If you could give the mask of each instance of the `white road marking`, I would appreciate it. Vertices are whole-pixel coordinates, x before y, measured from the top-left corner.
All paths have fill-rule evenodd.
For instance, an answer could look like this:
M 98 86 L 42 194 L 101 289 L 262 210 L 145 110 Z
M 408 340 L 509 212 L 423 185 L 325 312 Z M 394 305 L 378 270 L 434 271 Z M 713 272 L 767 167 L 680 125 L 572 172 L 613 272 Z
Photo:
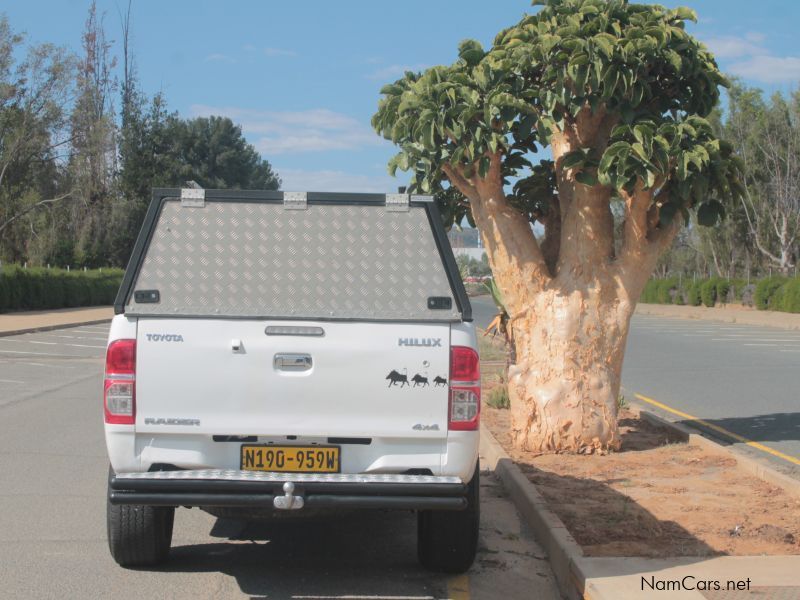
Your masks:
M 65 358 L 102 358 L 102 355 L 66 355 L 60 354 L 48 353 L 25 351 L 14 351 L 12 350 L 0 349 L 0 354 L 10 354 L 8 353 L 17 354 L 46 356 Z
M 742 345 L 745 346 L 751 346 L 768 347 L 772 347 L 777 346 L 777 344 L 767 343 L 746 343 Z
M 0 379 L 0 382 L 5 383 L 10 383 L 23 384 L 26 382 L 22 381 L 5 379 Z
M 0 364 L 5 364 L 22 365 L 40 367 L 48 368 L 53 369 L 73 369 L 77 367 L 65 365 L 59 364 L 47 364 L 27 361 L 0 359 Z
M 76 344 L 53 342 L 49 342 L 33 340 L 27 340 L 11 339 L 5 338 L 0 340 L 0 342 L 6 342 L 25 343 L 47 345 L 52 345 L 70 347 L 88 348 L 105 349 L 107 346 L 90 345 L 80 344 Z
M 83 329 L 70 329 L 71 332 L 78 333 L 88 333 L 95 334 L 99 332 L 97 331 L 87 330 Z M 107 328 L 105 331 L 108 332 Z
M 95 341 L 106 341 L 107 338 L 101 337 L 94 337 L 76 336 L 58 335 L 54 335 L 50 334 L 50 335 L 44 334 L 50 337 L 54 337 L 62 339 L 73 339 Z

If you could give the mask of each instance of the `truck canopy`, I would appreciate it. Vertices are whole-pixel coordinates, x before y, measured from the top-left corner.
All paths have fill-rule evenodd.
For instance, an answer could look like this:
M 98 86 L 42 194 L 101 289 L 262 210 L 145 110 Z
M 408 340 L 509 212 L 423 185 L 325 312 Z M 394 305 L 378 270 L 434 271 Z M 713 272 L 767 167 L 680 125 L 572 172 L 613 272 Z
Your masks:
M 116 312 L 132 316 L 249 318 L 381 321 L 471 321 L 470 307 L 438 212 L 430 197 L 401 195 L 309 193 L 156 189 L 115 304 Z

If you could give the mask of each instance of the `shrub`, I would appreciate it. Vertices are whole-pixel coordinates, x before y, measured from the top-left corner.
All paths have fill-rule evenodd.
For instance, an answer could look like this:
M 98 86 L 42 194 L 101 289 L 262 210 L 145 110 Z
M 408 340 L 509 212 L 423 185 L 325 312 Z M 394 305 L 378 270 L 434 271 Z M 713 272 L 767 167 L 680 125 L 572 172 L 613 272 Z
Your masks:
M 716 285 L 716 301 L 723 304 L 729 302 L 729 293 L 731 289 L 731 282 L 724 278 L 717 278 Z
M 678 279 L 675 277 L 670 277 L 659 281 L 656 287 L 656 301 L 661 304 L 670 304 L 673 302 L 672 297 L 672 292 L 678 289 Z
M 761 310 L 767 310 L 770 306 L 770 302 L 772 297 L 779 288 L 786 282 L 786 278 L 779 276 L 774 276 L 772 277 L 768 277 L 759 281 L 756 286 L 754 296 L 754 303 L 757 308 Z
M 643 290 L 640 298 L 640 302 L 647 303 L 655 303 L 657 295 L 657 289 L 659 280 L 652 279 L 647 281 Z
M 700 295 L 703 304 L 708 307 L 713 307 L 715 304 L 717 296 L 717 277 L 712 277 L 701 284 L 700 289 Z
M 730 287 L 728 293 L 728 302 L 742 302 L 744 290 L 747 286 L 747 282 L 745 279 L 737 278 L 729 279 Z
M 779 304 L 777 299 L 775 302 L 775 310 L 793 313 L 800 313 L 800 278 L 796 277 L 785 282 L 776 292 L 773 298 L 779 298 Z
M 701 297 L 701 288 L 703 281 L 701 280 L 692 282 L 687 288 L 687 296 L 686 301 L 688 305 L 693 306 L 699 306 L 702 300 Z
M 510 406 L 510 400 L 508 394 L 507 386 L 505 382 L 501 380 L 501 384 L 491 389 L 488 395 L 487 404 L 492 407 L 502 409 L 508 409 Z
M 122 279 L 123 271 L 119 269 L 106 269 L 102 271 L 68 271 L 60 269 L 31 268 L 23 269 L 14 264 L 0 269 L 0 312 L 12 310 L 36 310 L 83 306 L 112 304 Z

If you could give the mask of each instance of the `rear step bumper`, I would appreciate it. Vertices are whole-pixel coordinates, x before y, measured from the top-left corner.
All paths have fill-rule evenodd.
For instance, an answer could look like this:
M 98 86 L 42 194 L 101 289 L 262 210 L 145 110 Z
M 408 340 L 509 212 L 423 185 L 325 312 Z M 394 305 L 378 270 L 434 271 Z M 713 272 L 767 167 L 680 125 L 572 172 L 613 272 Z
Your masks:
M 109 481 L 109 499 L 112 504 L 129 504 L 159 506 L 256 507 L 288 510 L 304 508 L 365 508 L 460 510 L 466 508 L 466 485 L 457 477 L 391 474 L 332 474 L 276 473 L 209 469 L 203 470 L 163 471 L 112 475 Z

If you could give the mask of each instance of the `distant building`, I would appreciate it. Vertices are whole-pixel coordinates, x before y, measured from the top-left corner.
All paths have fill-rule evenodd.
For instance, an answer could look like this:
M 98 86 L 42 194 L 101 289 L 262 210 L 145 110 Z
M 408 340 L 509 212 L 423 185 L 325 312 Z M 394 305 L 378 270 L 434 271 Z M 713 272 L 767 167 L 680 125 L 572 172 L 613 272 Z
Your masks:
M 485 251 L 482 246 L 478 230 L 474 228 L 466 227 L 459 229 L 453 226 L 448 233 L 448 237 L 455 256 L 466 255 L 476 260 L 480 261 Z
M 452 248 L 482 248 L 478 230 L 474 228 L 463 228 L 459 229 L 453 226 L 448 233 L 448 237 Z

